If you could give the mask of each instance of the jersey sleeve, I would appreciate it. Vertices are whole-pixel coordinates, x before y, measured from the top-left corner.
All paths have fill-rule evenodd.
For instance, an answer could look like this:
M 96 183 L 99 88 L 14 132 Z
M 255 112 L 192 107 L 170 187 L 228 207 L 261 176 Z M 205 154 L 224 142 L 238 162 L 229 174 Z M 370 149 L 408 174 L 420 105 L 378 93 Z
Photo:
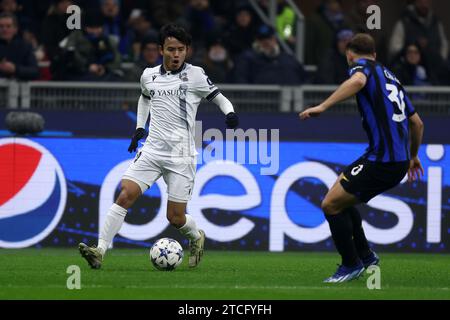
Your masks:
M 405 113 L 407 117 L 408 118 L 409 118 L 416 113 L 416 111 L 412 103 L 406 93 L 405 94 L 404 100 L 405 104 Z
M 208 101 L 212 101 L 220 92 L 220 91 L 212 82 L 206 74 L 204 70 L 200 68 L 199 67 L 200 71 L 196 73 L 194 81 L 194 92 L 201 97 L 207 99 Z
M 368 79 L 371 73 L 371 72 L 369 67 L 364 65 L 358 64 L 349 69 L 349 75 L 350 77 L 354 75 L 357 72 L 362 72 Z
M 145 83 L 144 72 L 141 76 L 140 81 L 141 93 L 143 97 L 149 100 L 151 100 L 151 96 L 148 90 L 145 85 Z

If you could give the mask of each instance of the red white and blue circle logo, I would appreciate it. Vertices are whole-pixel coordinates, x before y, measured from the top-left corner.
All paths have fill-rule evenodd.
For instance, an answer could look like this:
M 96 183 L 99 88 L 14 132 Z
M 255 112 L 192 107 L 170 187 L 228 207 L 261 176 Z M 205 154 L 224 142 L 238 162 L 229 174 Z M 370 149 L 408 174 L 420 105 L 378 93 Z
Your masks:
M 21 138 L 7 138 L 0 141 L 0 247 L 9 248 L 21 248 L 33 245 L 47 237 L 54 229 L 62 217 L 65 208 L 67 196 L 66 181 L 62 170 L 58 162 L 52 154 L 42 146 L 30 140 Z

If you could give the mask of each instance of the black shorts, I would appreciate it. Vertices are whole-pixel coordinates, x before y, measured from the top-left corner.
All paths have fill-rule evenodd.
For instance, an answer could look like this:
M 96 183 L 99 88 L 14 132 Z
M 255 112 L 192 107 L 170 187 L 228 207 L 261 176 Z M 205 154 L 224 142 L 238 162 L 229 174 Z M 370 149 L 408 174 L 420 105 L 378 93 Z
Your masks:
M 397 162 L 392 162 L 386 163 L 369 161 L 362 157 L 355 161 L 344 170 L 343 175 L 344 175 L 340 182 L 345 191 L 354 195 L 362 202 L 366 203 L 367 202 L 374 197 L 398 185 L 407 173 L 409 166 L 409 161 Z

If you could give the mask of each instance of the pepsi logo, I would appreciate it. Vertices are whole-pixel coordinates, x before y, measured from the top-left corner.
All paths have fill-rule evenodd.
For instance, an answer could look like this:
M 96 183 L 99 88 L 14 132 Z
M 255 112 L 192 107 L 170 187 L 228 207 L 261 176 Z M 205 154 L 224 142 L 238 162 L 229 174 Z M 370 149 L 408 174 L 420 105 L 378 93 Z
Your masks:
M 67 196 L 67 189 L 65 177 L 59 163 L 49 151 L 37 143 L 27 139 L 17 138 L 0 139 L 0 247 L 9 248 L 21 248 L 33 245 L 44 239 L 54 230 L 61 218 L 65 208 Z

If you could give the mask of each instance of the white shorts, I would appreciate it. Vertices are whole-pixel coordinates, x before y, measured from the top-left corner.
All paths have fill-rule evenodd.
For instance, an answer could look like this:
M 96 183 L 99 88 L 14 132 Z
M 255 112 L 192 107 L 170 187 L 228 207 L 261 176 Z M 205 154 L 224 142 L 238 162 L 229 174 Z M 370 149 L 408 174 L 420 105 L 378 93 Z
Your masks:
M 162 176 L 167 185 L 168 200 L 176 202 L 186 203 L 190 200 L 194 184 L 194 180 L 196 171 L 196 157 L 177 157 L 156 155 L 145 152 L 139 151 L 134 160 L 125 173 L 122 179 L 127 179 L 135 182 L 140 186 L 143 193 L 152 186 L 154 182 Z

